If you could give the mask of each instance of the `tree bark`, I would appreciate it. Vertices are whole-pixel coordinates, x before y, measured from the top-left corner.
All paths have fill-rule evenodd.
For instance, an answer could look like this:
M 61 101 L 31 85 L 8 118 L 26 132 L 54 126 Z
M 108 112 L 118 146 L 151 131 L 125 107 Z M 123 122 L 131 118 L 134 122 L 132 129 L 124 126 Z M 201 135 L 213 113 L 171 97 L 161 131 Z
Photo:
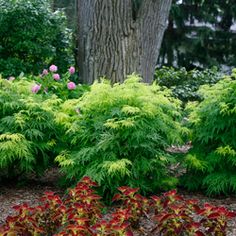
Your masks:
M 152 81 L 155 68 L 164 32 L 167 25 L 167 21 L 171 4 L 171 0 L 143 0 L 134 16 L 132 0 L 78 0 L 78 38 L 79 42 L 78 53 L 78 63 L 82 82 L 91 84 L 95 80 L 101 77 L 105 77 L 113 82 L 123 82 L 126 76 L 134 72 L 142 76 L 144 82 L 150 83 Z

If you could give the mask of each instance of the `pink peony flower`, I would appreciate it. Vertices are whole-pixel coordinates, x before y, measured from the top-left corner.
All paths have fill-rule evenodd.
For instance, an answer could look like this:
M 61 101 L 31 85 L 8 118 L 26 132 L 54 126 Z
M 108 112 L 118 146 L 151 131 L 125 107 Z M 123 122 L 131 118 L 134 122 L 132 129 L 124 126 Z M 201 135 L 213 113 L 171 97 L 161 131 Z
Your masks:
M 41 87 L 42 86 L 37 84 L 33 86 L 31 90 L 33 93 L 37 93 L 40 89 Z
M 75 67 L 71 66 L 69 69 L 69 72 L 71 75 L 75 73 Z
M 68 82 L 67 87 L 69 90 L 74 90 L 76 87 L 75 83 L 73 82 Z
M 47 75 L 48 74 L 48 70 L 46 69 L 44 69 L 42 73 L 42 75 Z
M 60 75 L 58 74 L 53 74 L 54 81 L 55 80 L 57 81 L 60 80 Z
M 57 67 L 56 65 L 51 65 L 49 68 L 50 71 L 52 72 L 56 72 L 58 68 Z

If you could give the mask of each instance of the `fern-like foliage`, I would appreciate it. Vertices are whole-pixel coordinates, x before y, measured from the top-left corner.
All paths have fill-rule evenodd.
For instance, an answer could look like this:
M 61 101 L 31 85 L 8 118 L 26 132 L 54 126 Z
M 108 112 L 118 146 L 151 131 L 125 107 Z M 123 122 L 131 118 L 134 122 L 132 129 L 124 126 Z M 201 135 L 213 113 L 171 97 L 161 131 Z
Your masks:
M 176 184 L 176 180 L 169 177 L 166 166 L 173 158 L 165 152 L 165 148 L 172 143 L 176 143 L 181 142 L 181 133 L 185 131 L 178 121 L 180 118 L 179 101 L 171 98 L 169 91 L 161 91 L 158 85 L 154 84 L 150 86 L 140 82 L 140 78 L 132 74 L 123 84 L 115 84 L 112 86 L 108 81 L 96 82 L 91 86 L 91 91 L 86 93 L 80 100 L 67 101 L 61 107 L 62 114 L 67 108 L 67 115 L 61 115 L 56 119 L 61 122 L 67 127 L 66 138 L 71 141 L 68 151 L 62 153 L 56 158 L 66 176 L 66 182 L 75 182 L 85 175 L 91 176 L 95 180 L 103 187 L 103 194 L 109 194 L 115 190 L 119 185 L 126 185 L 138 187 L 145 193 L 154 191 L 163 187 L 167 189 Z M 74 114 L 74 109 L 78 109 L 78 113 Z
M 211 195 L 216 194 L 223 194 L 236 193 L 236 179 L 235 175 L 236 171 L 236 82 L 232 74 L 231 78 L 226 78 L 213 86 L 203 86 L 200 91 L 203 101 L 198 104 L 192 104 L 188 107 L 192 111 L 190 114 L 190 124 L 192 128 L 193 148 L 190 155 L 186 156 L 187 171 L 183 181 L 186 186 L 191 189 L 197 189 L 201 188 L 206 190 L 206 193 Z
M 14 82 L 0 79 L 0 170 L 5 170 L 0 173 L 7 176 L 14 175 L 27 171 L 34 171 L 39 173 L 45 169 L 52 160 L 53 153 L 57 153 L 55 150 L 58 143 L 59 128 L 55 120 L 57 108 L 61 102 L 57 97 L 44 98 L 43 96 L 34 94 L 31 91 L 32 83 L 22 79 Z
M 20 168 L 21 170 L 25 170 L 27 171 L 32 170 L 31 168 L 35 160 L 33 156 L 32 155 L 31 146 L 30 144 L 25 138 L 22 134 L 16 133 L 13 134 L 9 133 L 5 133 L 0 135 L 0 150 L 1 156 L 0 167 L 1 169 L 8 168 L 12 163 L 13 165 L 16 159 L 20 160 L 19 165 L 20 163 Z

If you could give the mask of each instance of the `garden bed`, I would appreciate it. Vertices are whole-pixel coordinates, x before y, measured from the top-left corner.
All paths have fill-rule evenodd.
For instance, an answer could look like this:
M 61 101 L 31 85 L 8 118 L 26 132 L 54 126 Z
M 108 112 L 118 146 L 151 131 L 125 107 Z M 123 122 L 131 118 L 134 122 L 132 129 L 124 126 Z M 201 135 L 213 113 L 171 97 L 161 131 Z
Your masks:
M 42 195 L 46 191 L 53 191 L 62 195 L 63 195 L 63 190 L 56 186 L 56 181 L 58 178 L 58 171 L 54 169 L 55 170 L 48 171 L 45 176 L 44 176 L 38 180 L 34 178 L 28 182 L 23 186 L 21 186 L 11 183 L 1 185 L 0 190 L 0 213 L 0 223 L 3 223 L 4 219 L 9 215 L 14 213 L 12 206 L 26 202 L 30 205 L 36 205 L 38 200 Z M 227 209 L 236 211 L 236 197 L 227 197 L 209 198 L 199 193 L 195 194 L 186 192 L 181 190 L 180 192 L 186 199 L 190 199 L 194 198 L 199 200 L 202 204 L 207 202 L 217 206 L 225 206 Z M 155 224 L 152 218 L 152 214 L 142 217 L 140 226 L 134 230 L 134 235 L 136 236 L 147 235 L 149 236 L 154 235 L 158 235 L 151 231 L 155 228 Z M 228 222 L 228 227 L 227 236 L 236 236 L 236 218 Z M 113 210 L 112 208 L 107 212 L 111 212 Z

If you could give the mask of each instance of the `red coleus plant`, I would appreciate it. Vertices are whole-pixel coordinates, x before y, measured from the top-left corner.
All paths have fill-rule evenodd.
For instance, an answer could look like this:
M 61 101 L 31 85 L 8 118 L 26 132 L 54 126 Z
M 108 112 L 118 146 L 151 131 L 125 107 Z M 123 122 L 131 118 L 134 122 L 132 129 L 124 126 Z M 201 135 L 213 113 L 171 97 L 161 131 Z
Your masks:
M 155 213 L 154 219 L 157 221 L 157 225 L 152 231 L 156 233 L 158 232 L 162 235 L 169 235 L 173 236 L 182 235 L 200 236 L 217 235 L 226 235 L 227 220 L 236 216 L 236 213 L 229 211 L 223 207 L 216 207 L 209 204 L 208 203 L 204 204 L 203 208 L 200 207 L 198 201 L 194 199 L 186 200 L 182 197 L 177 194 L 176 189 L 163 194 L 164 195 L 160 197 L 156 196 L 151 197 L 152 201 L 151 205 L 154 209 Z
M 133 236 L 132 228 L 137 227 L 140 219 L 153 213 L 155 222 L 157 222 L 156 226 L 151 233 L 157 235 L 157 233 L 164 236 L 187 235 L 194 235 L 198 236 L 211 235 L 226 235 L 227 220 L 236 216 L 234 212 L 229 211 L 223 207 L 216 207 L 206 203 L 203 207 L 199 207 L 197 200 L 186 200 L 177 194 L 175 190 L 170 191 L 160 196 L 153 196 L 149 199 L 140 195 L 137 188 L 132 188 L 125 186 L 117 189 L 121 192 L 113 197 L 113 201 L 121 201 L 121 205 L 114 210 L 108 217 L 101 214 L 103 206 L 100 201 L 101 197 L 92 189 L 98 185 L 88 177 L 84 177 L 73 189 L 69 189 L 68 195 L 62 198 L 52 192 L 46 192 L 40 200 L 39 206 L 31 207 L 26 204 L 13 207 L 17 213 L 13 216 L 9 216 L 0 228 L 0 236 L 40 236 L 44 235 L 65 236 L 69 235 L 74 236 Z
M 61 199 L 61 197 L 53 192 L 45 192 L 44 196 L 40 199 L 40 204 L 35 207 L 31 207 L 26 204 L 12 207 L 16 210 L 15 216 L 9 216 L 0 228 L 0 236 L 39 236 L 43 235 L 66 236 L 70 235 L 73 236 L 98 236 L 102 235 L 119 236 L 133 236 L 128 221 L 127 212 L 119 210 L 111 216 L 111 220 L 104 220 L 101 211 L 103 207 L 100 201 L 101 197 L 95 193 L 93 188 L 98 185 L 88 177 L 84 177 L 73 189 L 69 189 L 68 195 Z
M 206 203 L 203 208 L 200 209 L 196 212 L 203 217 L 201 221 L 201 222 L 203 225 L 207 230 L 206 231 L 208 234 L 215 233 L 215 235 L 227 235 L 221 233 L 226 231 L 227 223 L 228 219 L 232 218 L 236 216 L 236 213 L 234 212 L 229 211 L 224 207 L 216 207 L 210 204 Z
M 137 227 L 141 216 L 148 213 L 149 209 L 149 200 L 139 194 L 138 193 L 139 188 L 132 188 L 125 186 L 117 188 L 121 193 L 116 194 L 113 198 L 112 200 L 115 201 L 122 201 L 123 205 L 123 211 L 126 211 L 126 214 L 122 214 L 124 218 L 126 215 L 127 219 L 125 220 L 129 220 L 133 227 Z

